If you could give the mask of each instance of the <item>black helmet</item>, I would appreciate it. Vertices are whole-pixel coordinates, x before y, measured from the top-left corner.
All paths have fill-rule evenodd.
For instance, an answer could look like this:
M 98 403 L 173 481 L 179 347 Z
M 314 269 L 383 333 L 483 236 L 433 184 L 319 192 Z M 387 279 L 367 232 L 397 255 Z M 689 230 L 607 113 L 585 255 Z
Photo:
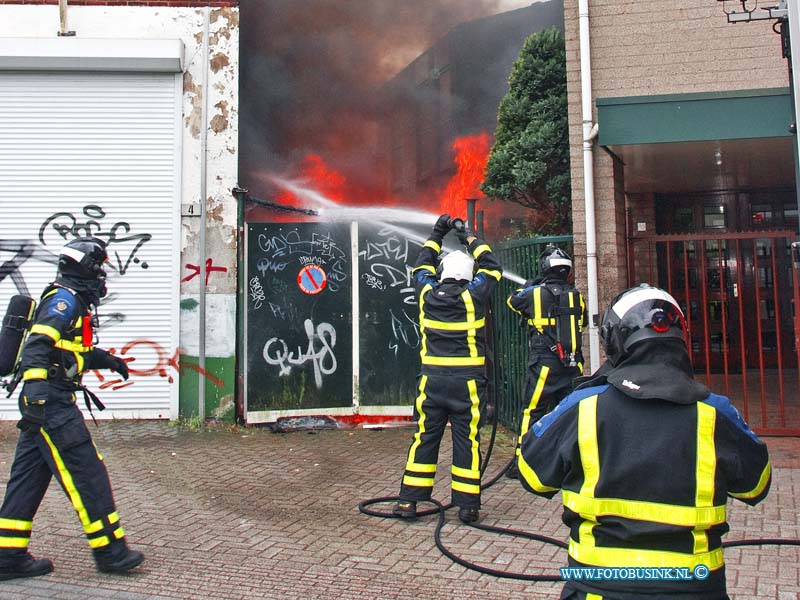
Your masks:
M 103 265 L 108 259 L 105 243 L 99 239 L 91 237 L 73 239 L 65 245 L 60 252 L 58 263 L 58 275 L 87 280 L 106 280 L 106 275 Z
M 567 278 L 572 268 L 572 261 L 569 255 L 563 250 L 552 244 L 547 244 L 539 259 L 539 276 L 546 276 L 554 275 L 563 279 Z
M 664 290 L 644 284 L 628 289 L 615 298 L 605 312 L 602 321 L 600 335 L 607 357 L 612 365 L 617 365 L 621 359 L 628 355 L 632 347 L 641 340 L 652 339 L 677 338 L 685 342 L 685 322 L 683 312 L 674 298 Z

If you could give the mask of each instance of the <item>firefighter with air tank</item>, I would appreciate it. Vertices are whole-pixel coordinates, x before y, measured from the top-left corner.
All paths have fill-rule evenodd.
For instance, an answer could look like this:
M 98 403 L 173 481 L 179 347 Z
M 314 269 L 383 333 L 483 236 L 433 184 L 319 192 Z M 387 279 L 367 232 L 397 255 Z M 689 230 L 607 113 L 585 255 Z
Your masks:
M 507 300 L 508 307 L 522 318 L 527 327 L 529 349 L 527 370 L 523 393 L 524 408 L 520 425 L 518 444 L 533 424 L 558 404 L 572 389 L 574 379 L 582 374 L 584 360 L 581 350 L 582 333 L 588 322 L 585 302 L 581 293 L 568 282 L 573 262 L 565 251 L 549 243 L 540 256 L 538 275 L 511 294 Z M 517 478 L 516 466 L 512 464 L 506 473 L 509 478 Z
M 21 431 L 0 514 L 0 580 L 43 575 L 53 570 L 53 563 L 46 559 L 35 559 L 28 551 L 34 517 L 54 475 L 64 490 L 79 518 L 99 571 L 113 573 L 126 572 L 138 566 L 144 559 L 143 553 L 129 549 L 115 505 L 107 470 L 85 424 L 83 415 L 76 403 L 78 392 L 82 392 L 91 412 L 90 400 L 102 411 L 103 405 L 82 383 L 83 372 L 90 369 L 110 369 L 128 379 L 128 369 L 125 361 L 95 346 L 96 308 L 107 292 L 104 265 L 108 258 L 104 242 L 96 238 L 78 238 L 67 243 L 59 253 L 57 279 L 45 289 L 33 316 L 29 334 L 21 351 L 17 375 L 23 384 L 19 399 L 21 417 L 17 426 Z M 15 333 L 10 338 L 2 337 L 3 344 L 10 339 L 20 344 L 20 319 L 3 329 Z M 16 355 L 16 349 L 2 348 L 2 356 Z

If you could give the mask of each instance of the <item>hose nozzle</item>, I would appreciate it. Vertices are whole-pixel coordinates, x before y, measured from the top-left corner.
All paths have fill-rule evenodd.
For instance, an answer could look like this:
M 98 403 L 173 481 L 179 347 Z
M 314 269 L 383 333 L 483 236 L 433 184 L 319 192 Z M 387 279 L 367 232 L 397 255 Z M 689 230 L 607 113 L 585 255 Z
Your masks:
M 463 219 L 455 217 L 448 219 L 448 225 L 452 230 L 459 231 L 463 231 L 465 228 L 465 224 Z

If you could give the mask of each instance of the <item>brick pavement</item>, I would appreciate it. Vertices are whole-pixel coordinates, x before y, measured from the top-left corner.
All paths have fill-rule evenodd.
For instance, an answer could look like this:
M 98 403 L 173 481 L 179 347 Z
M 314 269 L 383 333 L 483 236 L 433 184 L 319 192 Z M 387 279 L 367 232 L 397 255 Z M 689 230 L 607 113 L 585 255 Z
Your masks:
M 57 570 L 46 577 L 0 583 L 0 599 L 112 600 L 221 599 L 227 600 L 360 598 L 367 599 L 488 599 L 557 597 L 560 584 L 534 583 L 497 578 L 466 570 L 440 554 L 433 542 L 434 518 L 410 522 L 361 516 L 355 505 L 364 498 L 396 494 L 410 433 L 410 429 L 366 430 L 362 429 L 274 434 L 264 430 L 215 427 L 199 432 L 180 430 L 164 422 L 102 422 L 99 428 L 89 425 L 110 471 L 122 523 L 133 546 L 144 551 L 148 559 L 137 574 L 126 576 L 97 574 L 76 516 L 59 488 L 52 484 L 35 522 L 31 551 L 55 560 Z M 768 439 L 776 467 L 771 496 L 758 507 L 730 504 L 731 539 L 766 536 L 799 537 L 797 496 L 800 492 L 800 439 Z M 800 589 L 800 548 L 736 548 L 726 552 L 730 594 L 737 599 L 795 599 Z M 565 560 L 563 550 L 526 540 L 482 532 L 461 526 L 450 510 L 444 536 L 449 547 L 466 558 L 502 570 L 555 573 Z M 484 523 L 534 531 L 564 540 L 567 532 L 560 524 L 560 502 L 527 495 L 516 482 L 504 478 L 484 494 Z M 0 422 L 0 486 L 5 485 L 17 435 L 12 422 Z M 500 436 L 489 471 L 494 473 L 511 455 L 510 437 Z M 442 469 L 435 496 L 446 497 L 448 469 Z M 449 444 L 444 443 L 441 464 L 449 461 Z

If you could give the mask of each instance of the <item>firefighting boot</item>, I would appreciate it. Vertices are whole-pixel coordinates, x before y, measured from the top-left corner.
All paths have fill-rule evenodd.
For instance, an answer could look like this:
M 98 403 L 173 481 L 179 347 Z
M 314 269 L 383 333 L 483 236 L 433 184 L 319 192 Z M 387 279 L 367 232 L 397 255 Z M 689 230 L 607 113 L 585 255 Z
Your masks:
M 107 547 L 96 549 L 93 552 L 98 571 L 106 573 L 125 573 L 140 565 L 144 561 L 144 556 L 141 552 L 129 549 L 123 539 L 118 541 Z
M 53 563 L 47 559 L 35 559 L 33 556 L 26 552 L 19 560 L 7 565 L 0 566 L 0 580 L 7 580 L 17 578 L 41 576 L 49 573 L 53 571 Z
M 392 513 L 397 516 L 404 519 L 411 519 L 416 518 L 416 502 L 412 501 L 398 501 L 393 508 Z
M 461 521 L 468 524 L 479 521 L 480 516 L 478 507 L 460 507 L 459 510 L 458 516 Z

